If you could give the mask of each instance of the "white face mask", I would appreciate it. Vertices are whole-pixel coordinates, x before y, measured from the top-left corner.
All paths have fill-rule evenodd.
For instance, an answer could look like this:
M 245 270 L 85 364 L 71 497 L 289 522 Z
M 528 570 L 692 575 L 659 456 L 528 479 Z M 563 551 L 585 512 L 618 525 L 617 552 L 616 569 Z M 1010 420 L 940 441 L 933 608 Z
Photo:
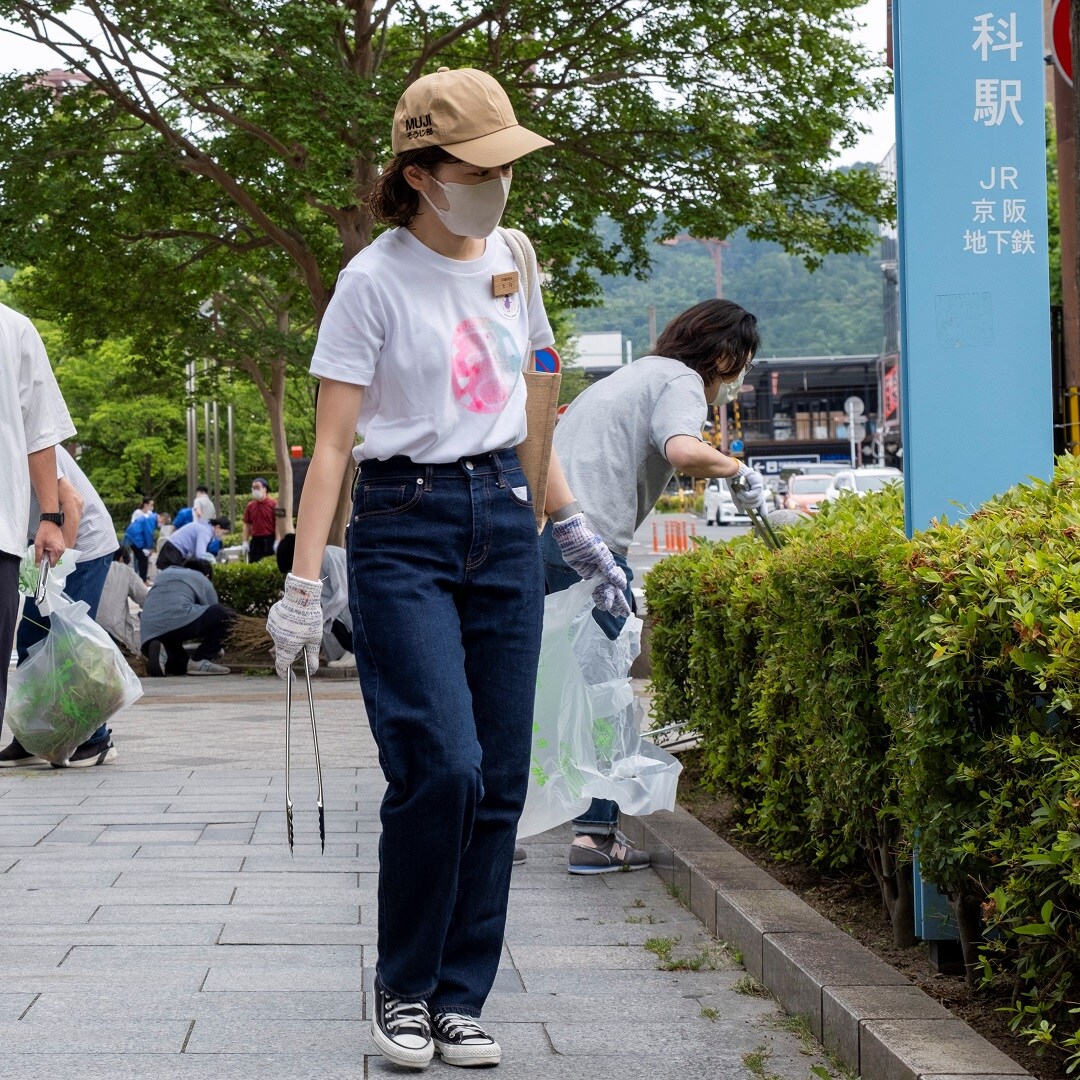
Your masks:
M 735 400 L 739 393 L 745 377 L 746 369 L 744 368 L 737 378 L 731 381 L 721 381 L 717 394 L 711 404 L 715 406 L 723 405 Z
M 266 493 L 261 487 L 256 489 L 254 487 L 251 492 L 252 497 L 257 500 L 261 500 L 265 498 Z
M 453 183 L 443 183 L 432 177 L 433 181 L 441 188 L 449 204 L 449 209 L 444 210 L 435 205 L 425 191 L 421 193 L 448 231 L 457 236 L 484 239 L 492 233 L 502 217 L 508 197 L 511 182 L 508 177 L 498 177 L 474 185 Z

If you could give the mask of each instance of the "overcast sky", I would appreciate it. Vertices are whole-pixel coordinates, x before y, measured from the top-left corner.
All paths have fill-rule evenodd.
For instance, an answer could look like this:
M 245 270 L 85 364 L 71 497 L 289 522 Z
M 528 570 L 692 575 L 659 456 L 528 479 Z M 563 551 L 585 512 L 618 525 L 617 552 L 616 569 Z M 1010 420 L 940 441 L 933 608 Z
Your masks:
M 858 161 L 880 162 L 886 155 L 894 142 L 894 121 L 891 96 L 887 107 L 879 113 L 859 116 L 873 129 L 855 148 L 840 155 L 839 164 L 848 164 Z M 9 33 L 0 33 L 0 72 L 33 70 L 58 66 L 55 55 L 45 47 L 18 39 Z M 886 0 L 867 0 L 857 12 L 857 19 L 864 25 L 859 39 L 877 54 L 884 55 L 886 36 Z

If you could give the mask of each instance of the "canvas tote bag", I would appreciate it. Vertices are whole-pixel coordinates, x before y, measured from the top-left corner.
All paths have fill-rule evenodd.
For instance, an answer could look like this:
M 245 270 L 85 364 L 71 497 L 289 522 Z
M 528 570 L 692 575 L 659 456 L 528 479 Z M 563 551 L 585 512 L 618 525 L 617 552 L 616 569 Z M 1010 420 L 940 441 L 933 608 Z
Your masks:
M 527 418 L 527 437 L 516 449 L 531 491 L 538 531 L 542 531 L 546 521 L 544 508 L 554 429 L 556 423 L 561 374 L 535 371 L 535 358 L 530 342 L 524 373 L 527 392 L 526 414 Z M 500 232 L 513 253 L 526 306 L 532 298 L 538 284 L 539 272 L 535 251 L 527 236 L 518 230 L 500 228 Z

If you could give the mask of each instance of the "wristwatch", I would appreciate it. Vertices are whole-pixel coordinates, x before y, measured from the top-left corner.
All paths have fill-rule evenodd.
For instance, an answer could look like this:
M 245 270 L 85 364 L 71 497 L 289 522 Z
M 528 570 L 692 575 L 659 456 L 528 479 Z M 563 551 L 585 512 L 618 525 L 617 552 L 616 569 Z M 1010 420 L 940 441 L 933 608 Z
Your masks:
M 50 522 L 62 528 L 66 520 L 63 511 L 56 513 L 40 513 L 39 522 Z

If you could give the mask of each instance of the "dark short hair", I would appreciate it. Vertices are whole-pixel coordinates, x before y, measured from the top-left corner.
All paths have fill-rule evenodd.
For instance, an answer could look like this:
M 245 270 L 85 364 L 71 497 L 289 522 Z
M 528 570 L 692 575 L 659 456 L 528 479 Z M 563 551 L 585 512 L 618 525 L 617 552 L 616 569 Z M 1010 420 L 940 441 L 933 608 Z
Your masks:
M 278 567 L 281 573 L 286 574 L 291 573 L 294 563 L 295 533 L 287 533 L 278 543 L 275 554 Z
M 368 207 L 375 220 L 394 226 L 407 227 L 412 223 L 419 209 L 420 193 L 410 186 L 404 176 L 404 170 L 411 164 L 425 170 L 434 170 L 438 165 L 457 160 L 440 147 L 424 147 L 397 154 L 386 164 L 376 180 L 367 200 Z
M 675 316 L 667 325 L 656 341 L 653 351 L 655 355 L 676 359 L 696 371 L 707 385 L 718 377 L 728 380 L 735 378 L 753 358 L 760 344 L 756 317 L 737 304 L 727 300 L 711 299 L 700 303 Z
M 190 557 L 184 559 L 181 565 L 184 568 L 195 570 L 202 574 L 209 579 L 212 579 L 213 573 L 212 564 L 207 560 Z
M 203 485 L 197 485 L 195 489 L 197 493 L 198 492 L 208 493 L 208 488 Z
M 217 517 L 209 520 L 209 524 L 223 528 L 227 532 L 231 531 L 232 524 L 229 518 L 225 517 Z

